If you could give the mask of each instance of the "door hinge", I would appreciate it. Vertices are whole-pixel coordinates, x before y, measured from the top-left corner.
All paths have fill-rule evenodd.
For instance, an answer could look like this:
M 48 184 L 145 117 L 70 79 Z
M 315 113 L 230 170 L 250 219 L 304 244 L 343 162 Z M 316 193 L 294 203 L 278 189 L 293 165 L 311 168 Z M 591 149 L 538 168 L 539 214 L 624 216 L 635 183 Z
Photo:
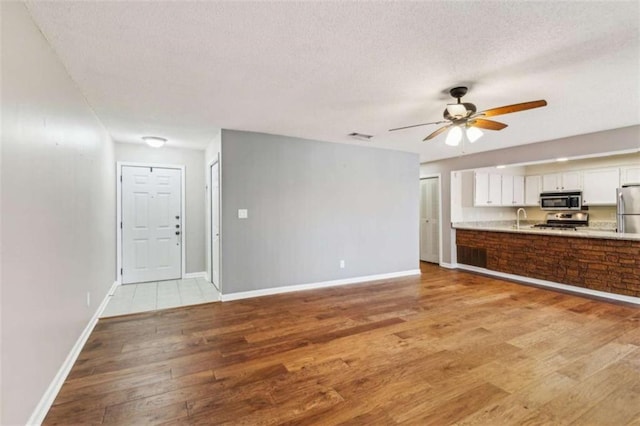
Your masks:
M 120 222 L 120 223 L 120 227 L 122 230 L 123 226 L 122 222 Z
M 122 267 L 120 270 L 120 274 L 123 275 L 123 270 Z
M 122 182 L 122 175 L 120 175 L 120 182 Z
M 153 167 L 151 167 L 150 170 L 151 174 L 153 171 Z

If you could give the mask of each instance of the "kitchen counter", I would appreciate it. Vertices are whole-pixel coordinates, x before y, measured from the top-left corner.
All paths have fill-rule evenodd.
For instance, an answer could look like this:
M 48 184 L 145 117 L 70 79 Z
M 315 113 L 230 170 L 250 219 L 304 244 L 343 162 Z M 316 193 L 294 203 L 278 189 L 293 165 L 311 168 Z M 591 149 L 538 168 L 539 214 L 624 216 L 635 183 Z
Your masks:
M 640 234 L 620 234 L 612 231 L 594 230 L 587 228 L 583 230 L 555 230 L 531 228 L 531 223 L 516 229 L 508 222 L 488 224 L 456 224 L 457 263 L 483 268 L 489 270 L 606 292 L 636 297 L 640 297 Z
M 512 221 L 497 221 L 495 222 L 465 222 L 453 223 L 452 228 L 457 229 L 502 232 L 526 234 L 545 235 L 568 237 L 606 239 L 633 241 L 640 241 L 640 234 L 636 233 L 617 233 L 613 229 L 585 227 L 574 230 L 548 229 L 534 228 L 532 224 L 521 225 L 520 229 L 516 229 Z

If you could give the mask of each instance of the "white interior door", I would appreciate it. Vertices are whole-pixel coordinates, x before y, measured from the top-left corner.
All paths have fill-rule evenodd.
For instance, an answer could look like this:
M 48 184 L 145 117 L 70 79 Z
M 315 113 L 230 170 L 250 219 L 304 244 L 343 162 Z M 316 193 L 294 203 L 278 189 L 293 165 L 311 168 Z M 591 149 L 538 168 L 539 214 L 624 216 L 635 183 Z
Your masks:
M 420 182 L 420 188 L 421 192 L 420 199 L 420 259 L 428 262 L 439 263 L 439 227 L 440 223 L 439 216 L 439 178 L 434 178 L 422 179 Z
M 211 175 L 211 251 L 211 280 L 219 291 L 220 289 L 219 277 L 220 249 L 220 240 L 219 236 L 220 230 L 219 185 L 219 162 L 212 164 L 210 171 Z
M 141 282 L 177 279 L 181 279 L 181 237 L 182 229 L 181 206 L 181 170 L 177 169 L 150 167 L 122 166 L 122 284 Z

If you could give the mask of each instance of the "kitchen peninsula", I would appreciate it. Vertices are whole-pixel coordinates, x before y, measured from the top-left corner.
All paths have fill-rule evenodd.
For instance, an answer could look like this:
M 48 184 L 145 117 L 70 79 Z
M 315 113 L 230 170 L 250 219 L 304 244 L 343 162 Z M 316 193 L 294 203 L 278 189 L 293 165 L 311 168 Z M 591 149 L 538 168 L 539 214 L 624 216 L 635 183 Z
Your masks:
M 519 229 L 512 225 L 508 225 L 498 222 L 494 225 L 488 224 L 460 223 L 452 225 L 456 230 L 457 263 L 494 271 L 621 295 L 640 297 L 640 234 L 629 234 L 587 229 L 573 230 L 545 230 L 524 226 Z

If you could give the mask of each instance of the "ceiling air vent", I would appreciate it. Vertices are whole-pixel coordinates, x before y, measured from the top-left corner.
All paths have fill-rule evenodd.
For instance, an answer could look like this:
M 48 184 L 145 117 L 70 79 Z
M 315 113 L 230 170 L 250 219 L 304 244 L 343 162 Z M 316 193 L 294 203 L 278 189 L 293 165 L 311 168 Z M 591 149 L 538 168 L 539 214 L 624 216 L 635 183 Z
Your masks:
M 353 132 L 347 135 L 351 137 L 360 140 L 369 141 L 372 137 L 373 139 L 373 135 L 369 135 L 355 132 Z

